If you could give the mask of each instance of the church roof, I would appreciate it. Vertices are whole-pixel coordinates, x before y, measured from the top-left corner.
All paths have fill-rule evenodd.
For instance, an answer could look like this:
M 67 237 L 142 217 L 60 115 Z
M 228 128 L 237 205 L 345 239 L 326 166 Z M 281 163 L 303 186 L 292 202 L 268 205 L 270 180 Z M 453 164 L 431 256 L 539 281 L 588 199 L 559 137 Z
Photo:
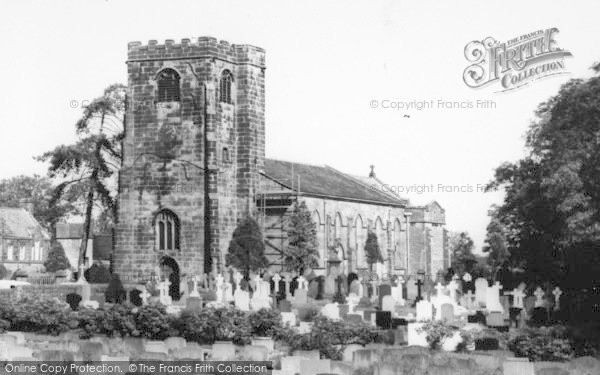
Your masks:
M 41 233 L 45 238 L 49 238 L 47 234 L 36 219 L 26 210 L 22 208 L 0 207 L 0 237 L 10 237 L 15 238 L 30 239 L 34 237 L 36 233 Z
M 289 189 L 298 190 L 298 176 L 300 180 L 299 190 L 301 194 L 328 197 L 334 199 L 349 200 L 396 206 L 406 206 L 407 201 L 394 195 L 384 193 L 365 180 L 346 174 L 328 166 L 320 166 L 270 159 L 265 159 L 264 175 Z

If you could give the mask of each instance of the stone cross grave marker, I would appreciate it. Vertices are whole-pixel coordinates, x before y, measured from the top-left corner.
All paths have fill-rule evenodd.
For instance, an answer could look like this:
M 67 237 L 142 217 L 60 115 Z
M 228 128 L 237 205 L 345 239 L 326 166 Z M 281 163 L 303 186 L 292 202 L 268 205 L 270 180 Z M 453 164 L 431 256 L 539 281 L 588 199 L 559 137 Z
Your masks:
M 242 278 L 243 280 L 243 276 L 240 272 L 236 271 L 233 277 L 234 278 L 235 286 L 235 290 L 234 292 L 241 289 L 241 285 L 240 285 Z
M 307 289 L 307 280 L 303 277 L 305 276 L 301 276 L 297 278 L 298 288 L 299 289 L 303 290 Z
M 200 277 L 196 275 L 195 274 L 192 278 L 193 285 L 192 286 L 192 292 L 190 293 L 190 297 L 200 297 L 200 295 L 198 289 L 198 282 L 200 281 Z
M 165 280 L 159 283 L 159 296 L 160 302 L 164 305 L 168 306 L 172 304 L 172 299 L 170 295 L 168 294 L 171 283 L 168 279 Z
M 555 299 L 554 309 L 555 311 L 560 310 L 560 298 L 563 293 L 559 287 L 557 286 L 556 286 L 553 291 L 552 294 L 554 295 Z
M 281 279 L 281 277 L 277 272 L 272 278 L 274 282 L 274 290 L 275 294 L 278 294 L 279 292 L 279 283 Z
M 535 291 L 534 294 L 536 298 L 535 302 L 534 307 L 544 307 L 544 298 L 543 298 L 545 294 L 541 287 L 538 286 Z
M 462 279 L 467 283 L 470 283 L 472 281 L 472 277 L 468 272 L 464 274 Z
M 486 295 L 486 309 L 491 312 L 499 312 L 503 313 L 504 309 L 500 301 L 500 290 L 503 288 L 498 281 L 495 284 L 487 288 Z
M 426 300 L 422 300 L 416 303 L 416 318 L 418 321 L 425 320 L 431 320 L 433 315 L 433 307 L 431 303 Z
M 145 305 L 149 304 L 148 303 L 148 298 L 151 296 L 145 288 L 144 288 L 140 295 L 139 295 L 142 300 L 142 304 Z

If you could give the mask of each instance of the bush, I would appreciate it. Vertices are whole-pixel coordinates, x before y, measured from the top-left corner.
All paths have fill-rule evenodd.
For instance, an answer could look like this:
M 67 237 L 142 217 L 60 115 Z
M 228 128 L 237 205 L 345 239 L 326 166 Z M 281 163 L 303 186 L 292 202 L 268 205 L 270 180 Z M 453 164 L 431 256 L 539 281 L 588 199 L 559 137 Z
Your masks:
M 70 329 L 73 328 L 71 324 L 73 317 L 71 310 L 68 305 L 55 300 L 41 299 L 32 300 L 24 299 L 17 302 L 8 301 L 2 304 L 0 308 L 0 319 L 8 323 L 9 329 L 27 332 L 34 332 L 52 335 L 57 335 Z
M 69 261 L 62 246 L 59 242 L 55 241 L 52 245 L 50 249 L 46 260 L 44 266 L 47 272 L 56 272 L 62 270 L 69 269 L 71 266 Z
M 528 328 L 523 329 L 509 338 L 507 343 L 508 349 L 514 353 L 516 357 L 527 357 L 531 361 L 555 361 L 564 362 L 574 357 L 574 348 L 572 340 L 567 335 L 568 331 L 563 326 L 556 326 L 552 327 L 542 327 L 534 329 Z
M 442 321 L 427 321 L 422 327 L 417 330 L 419 333 L 426 332 L 426 340 L 431 350 L 432 349 L 439 349 L 443 341 L 447 338 L 451 338 L 457 330 L 455 327 L 448 325 Z
M 332 299 L 332 302 L 336 302 L 339 304 L 346 304 L 346 296 L 342 293 L 338 291 L 338 292 L 335 293 Z
M 124 337 L 131 336 L 136 337 L 140 336 L 140 332 L 136 327 L 136 323 L 134 315 L 134 307 L 126 302 L 125 304 L 117 304 L 104 311 L 98 323 L 98 333 L 104 334 L 110 337 L 117 336 Z
M 251 334 L 253 335 L 265 337 L 275 337 L 283 327 L 280 311 L 269 309 L 263 309 L 251 313 L 248 318 L 251 330 Z
M 203 344 L 211 344 L 217 341 L 228 341 L 230 340 L 239 345 L 247 344 L 250 342 L 251 330 L 247 314 L 242 311 L 231 308 L 206 308 L 199 312 L 193 311 L 183 311 L 175 326 L 187 340 L 197 342 Z
M 96 284 L 102 284 L 109 283 L 111 278 L 111 274 L 108 268 L 102 265 L 97 264 L 93 264 L 89 269 L 84 272 L 84 276 L 89 283 Z
M 163 340 L 169 337 L 178 335 L 178 332 L 173 328 L 175 318 L 167 314 L 165 307 L 159 304 L 154 304 L 152 305 L 148 305 L 135 309 L 134 318 L 136 330 L 140 332 L 141 336 L 153 340 Z
M 112 274 L 111 278 L 105 293 L 105 301 L 111 303 L 119 303 L 117 304 L 123 303 L 126 299 L 126 292 L 118 275 L 119 274 Z

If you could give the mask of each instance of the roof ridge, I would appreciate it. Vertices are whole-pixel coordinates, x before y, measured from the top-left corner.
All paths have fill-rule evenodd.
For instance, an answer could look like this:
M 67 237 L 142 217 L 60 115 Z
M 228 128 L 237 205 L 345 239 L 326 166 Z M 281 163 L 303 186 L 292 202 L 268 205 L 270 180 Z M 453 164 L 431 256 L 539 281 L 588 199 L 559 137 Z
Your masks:
M 321 164 L 311 164 L 307 163 L 281 159 L 265 158 L 265 160 L 269 160 L 277 162 L 282 162 L 287 163 L 296 164 L 314 167 L 325 168 L 327 167 L 327 165 Z
M 345 177 L 350 179 L 355 182 L 372 191 L 389 199 L 392 198 L 399 200 L 399 203 L 407 203 L 407 200 L 400 197 L 396 195 L 390 196 L 384 193 L 378 189 L 373 189 L 372 186 L 367 184 L 363 181 L 356 177 L 352 175 L 345 173 L 334 168 L 329 166 L 325 166 L 328 168 L 344 176 Z M 383 182 L 378 179 L 374 177 L 382 186 Z M 367 177 L 370 178 L 372 177 Z

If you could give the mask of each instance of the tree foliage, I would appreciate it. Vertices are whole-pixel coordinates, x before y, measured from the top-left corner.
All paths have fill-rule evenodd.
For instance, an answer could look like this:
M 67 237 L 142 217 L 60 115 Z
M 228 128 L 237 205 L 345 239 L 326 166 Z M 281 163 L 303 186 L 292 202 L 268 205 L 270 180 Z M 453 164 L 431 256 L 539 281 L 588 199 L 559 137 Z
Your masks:
M 102 96 L 94 100 L 84 109 L 82 117 L 75 126 L 79 139 L 75 144 L 59 146 L 41 155 L 37 160 L 49 162 L 48 176 L 61 181 L 54 190 L 50 202 L 51 206 L 67 201 L 73 204 L 80 203 L 83 207 L 84 223 L 83 234 L 79 254 L 79 265 L 84 263 L 95 204 L 114 215 L 116 211 L 115 197 L 116 193 L 116 184 L 115 177 L 120 167 L 122 158 L 121 149 L 121 142 L 124 136 L 122 121 L 125 99 L 125 86 L 116 84 L 108 87 Z
M 581 285 L 600 282 L 597 267 L 600 249 L 600 77 L 596 76 L 586 80 L 576 79 L 564 84 L 558 93 L 545 102 L 540 104 L 526 137 L 526 146 L 530 152 L 528 156 L 514 163 L 505 163 L 496 169 L 494 180 L 488 185 L 489 190 L 504 186 L 506 195 L 504 201 L 493 218 L 487 236 L 495 242 L 499 224 L 504 228 L 511 263 L 525 269 L 527 278 L 533 281 L 565 281 Z M 587 266 L 579 269 L 573 262 Z
M 300 273 L 302 275 L 306 269 L 317 267 L 319 257 L 318 248 L 317 229 L 311 214 L 306 206 L 305 202 L 301 202 L 295 204 L 292 212 L 288 219 L 286 227 L 288 242 L 287 246 L 284 250 L 284 259 L 286 270 Z
M 368 231 L 367 238 L 365 244 L 365 248 L 364 246 L 366 260 L 372 270 L 373 264 L 383 262 L 384 260 L 380 250 L 377 235 L 372 231 Z
M 473 241 L 467 232 L 457 232 L 451 234 L 449 243 L 451 256 L 451 269 L 457 274 L 461 275 L 466 272 L 473 273 L 477 260 L 473 253 L 474 243 Z
M 33 206 L 33 215 L 40 224 L 47 230 L 53 233 L 54 225 L 62 218 L 75 209 L 68 201 L 58 202 L 55 204 L 50 204 L 52 193 L 54 188 L 50 179 L 36 175 L 32 176 L 19 175 L 11 178 L 0 180 L 0 201 L 3 206 L 10 207 L 19 207 L 22 200 L 28 200 Z
M 239 223 L 234 231 L 226 256 L 226 266 L 231 266 L 243 272 L 246 279 L 248 279 L 250 271 L 257 272 L 268 267 L 269 262 L 265 255 L 265 251 L 263 237 L 258 223 L 252 217 L 247 217 Z
M 51 246 L 46 260 L 44 266 L 47 272 L 56 272 L 61 270 L 70 269 L 71 265 L 65 253 L 63 246 L 58 242 L 54 241 Z

